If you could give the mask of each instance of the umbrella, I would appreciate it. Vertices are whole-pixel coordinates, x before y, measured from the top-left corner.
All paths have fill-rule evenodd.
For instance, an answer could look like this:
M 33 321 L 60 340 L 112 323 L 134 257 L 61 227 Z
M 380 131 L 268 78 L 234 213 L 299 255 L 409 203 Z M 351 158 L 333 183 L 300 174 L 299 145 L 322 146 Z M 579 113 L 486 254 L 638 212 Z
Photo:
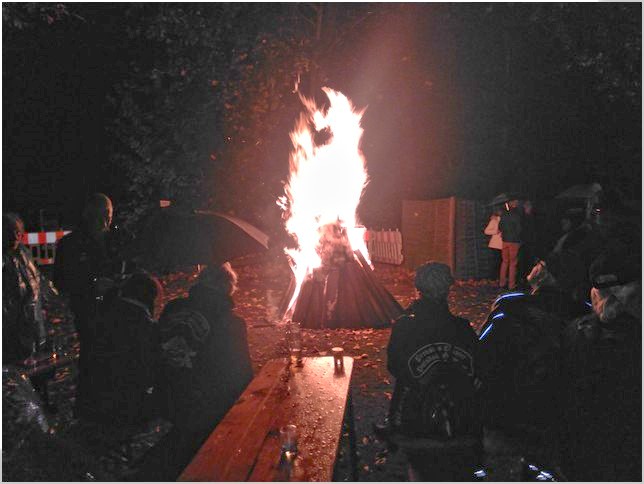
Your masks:
M 558 199 L 588 199 L 592 198 L 602 191 L 602 186 L 598 183 L 592 183 L 594 184 L 582 185 L 575 185 L 567 189 L 559 194 L 554 198 Z
M 494 197 L 489 204 L 486 204 L 489 206 L 498 205 L 502 204 L 511 200 L 518 200 L 520 197 L 515 193 L 500 193 L 500 194 Z
M 201 264 L 219 264 L 235 258 L 267 250 L 269 237 L 251 224 L 241 219 L 221 213 L 206 211 L 185 212 L 174 209 L 166 208 L 158 211 L 147 221 L 137 244 L 138 253 L 142 255 L 142 262 L 144 266 L 169 270 L 180 267 Z

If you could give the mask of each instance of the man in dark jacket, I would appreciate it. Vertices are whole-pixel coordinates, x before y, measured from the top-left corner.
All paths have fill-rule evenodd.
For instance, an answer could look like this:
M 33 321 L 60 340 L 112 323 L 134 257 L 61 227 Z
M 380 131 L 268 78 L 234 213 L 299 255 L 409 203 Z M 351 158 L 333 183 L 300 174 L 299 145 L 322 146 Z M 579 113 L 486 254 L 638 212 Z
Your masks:
M 134 273 L 124 284 L 120 295 L 110 302 L 108 309 L 90 325 L 86 329 L 83 340 L 87 373 L 83 400 L 78 404 L 79 415 L 97 422 L 126 426 L 142 424 L 156 416 L 153 400 L 158 366 L 157 324 L 153 317 L 155 304 L 162 291 L 160 284 L 155 278 L 145 273 Z
M 73 314 L 80 341 L 79 372 L 77 391 L 77 405 L 85 398 L 83 382 L 88 376 L 85 363 L 84 338 L 85 329 L 90 325 L 97 314 L 98 302 L 113 286 L 113 281 L 110 277 L 114 272 L 111 259 L 109 235 L 113 211 L 112 202 L 105 194 L 96 193 L 90 197 L 84 208 L 80 227 L 64 237 L 58 242 L 55 259 L 53 279 L 54 284 L 61 293 L 69 298 L 70 308 Z
M 518 200 L 513 200 L 508 203 L 508 210 L 502 213 L 499 225 L 499 230 L 501 233 L 503 242 L 502 255 L 502 262 L 500 267 L 499 284 L 501 288 L 505 288 L 507 283 L 510 290 L 515 289 L 516 287 L 518 256 L 521 243 L 521 215 L 518 209 Z
M 465 436 L 481 436 L 480 420 L 478 416 L 477 389 L 480 384 L 476 377 L 476 359 L 477 337 L 467 320 L 451 315 L 446 298 L 453 281 L 449 266 L 436 262 L 428 262 L 417 269 L 414 283 L 421 296 L 412 303 L 394 325 L 388 347 L 388 370 L 395 377 L 396 382 L 389 415 L 389 424 L 396 432 L 413 437 L 426 437 L 442 440 Z M 446 456 L 440 457 L 441 465 L 434 461 L 433 478 L 455 477 L 454 473 L 475 465 L 477 457 L 464 449 L 456 463 Z M 427 456 L 411 454 L 409 459 L 413 467 L 423 475 L 421 462 L 427 461 Z M 469 476 L 459 475 L 462 480 Z
M 64 237 L 58 242 L 55 260 L 53 280 L 55 286 L 60 292 L 69 297 L 71 309 L 74 313 L 78 332 L 81 336 L 85 327 L 94 315 L 96 307 L 96 297 L 103 295 L 112 284 L 108 278 L 112 273 L 109 242 L 109 235 L 113 212 L 112 201 L 105 195 L 97 192 L 89 200 L 84 208 L 80 227 Z
M 560 388 L 564 389 L 565 404 L 561 422 L 562 446 L 562 467 L 567 477 L 574 481 L 642 481 L 641 388 L 642 377 L 641 282 L 641 260 L 639 256 L 618 251 L 603 253 L 590 267 L 590 278 L 593 286 L 591 296 L 594 314 L 572 321 L 564 334 L 563 382 Z
M 168 303 L 160 319 L 160 342 L 162 365 L 161 389 L 165 396 L 167 404 L 167 417 L 176 425 L 168 439 L 173 449 L 170 453 L 172 460 L 170 474 L 161 477 L 174 480 L 182 469 L 187 465 L 204 441 L 239 397 L 253 377 L 253 373 L 248 347 L 245 322 L 234 314 L 232 295 L 236 289 L 237 276 L 228 262 L 220 266 L 209 267 L 202 271 L 196 283 L 190 290 L 188 297 L 174 300 Z

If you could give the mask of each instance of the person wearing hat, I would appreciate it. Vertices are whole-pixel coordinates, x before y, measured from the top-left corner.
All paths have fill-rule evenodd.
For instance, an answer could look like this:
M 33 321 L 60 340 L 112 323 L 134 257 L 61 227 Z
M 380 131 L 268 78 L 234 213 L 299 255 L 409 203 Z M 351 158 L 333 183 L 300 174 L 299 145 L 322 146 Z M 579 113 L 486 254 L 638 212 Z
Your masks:
M 565 474 L 572 481 L 642 481 L 641 444 L 641 378 L 641 335 L 641 256 L 618 251 L 605 251 L 592 264 L 589 271 L 593 314 L 572 321 L 565 330 L 563 339 L 562 388 L 566 395 L 562 416 L 561 435 L 563 452 L 562 465 Z
M 414 437 L 426 437 L 447 440 L 453 437 L 478 434 L 480 421 L 476 413 L 477 388 L 480 384 L 476 375 L 476 361 L 477 337 L 467 320 L 453 315 L 450 311 L 447 299 L 450 287 L 454 282 L 449 266 L 442 263 L 430 261 L 420 266 L 416 271 L 415 280 L 418 296 L 394 324 L 387 350 L 387 368 L 396 381 L 387 423 L 389 428 L 383 433 L 383 427 L 378 428 L 381 434 L 388 432 Z M 466 471 L 468 464 L 475 465 L 477 458 L 464 450 L 459 459 L 467 461 L 456 463 L 445 457 L 440 464 L 433 463 L 432 477 L 453 480 L 454 472 Z M 408 454 L 412 467 L 424 475 L 423 455 Z M 450 402 L 450 411 L 455 413 L 448 416 L 437 408 L 441 401 Z M 462 474 L 457 480 L 464 480 L 469 476 Z

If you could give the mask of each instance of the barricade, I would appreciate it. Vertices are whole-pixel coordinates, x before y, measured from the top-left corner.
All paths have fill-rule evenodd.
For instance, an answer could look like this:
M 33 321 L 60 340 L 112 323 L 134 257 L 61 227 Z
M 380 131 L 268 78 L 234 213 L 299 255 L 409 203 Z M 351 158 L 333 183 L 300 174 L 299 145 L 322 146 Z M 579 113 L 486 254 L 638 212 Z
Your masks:
M 402 247 L 402 235 L 397 228 L 394 230 L 367 230 L 365 234 L 366 242 L 370 257 L 372 261 L 399 265 L 403 262 Z
M 56 243 L 65 235 L 69 234 L 71 231 L 58 230 L 60 231 L 44 232 L 39 232 L 23 233 L 22 244 L 28 247 L 35 262 L 39 265 L 49 265 L 53 264 L 55 259 Z

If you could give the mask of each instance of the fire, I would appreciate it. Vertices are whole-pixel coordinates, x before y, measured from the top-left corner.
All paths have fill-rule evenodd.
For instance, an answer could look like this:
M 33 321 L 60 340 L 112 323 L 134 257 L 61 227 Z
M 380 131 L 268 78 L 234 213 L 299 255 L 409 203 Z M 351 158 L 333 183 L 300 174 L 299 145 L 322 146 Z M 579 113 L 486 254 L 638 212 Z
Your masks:
M 289 303 L 286 315 L 291 314 L 304 280 L 323 264 L 323 239 L 329 238 L 329 227 L 335 225 L 347 239 L 351 250 L 359 250 L 369 264 L 368 252 L 364 240 L 364 228 L 358 223 L 356 211 L 368 180 L 366 161 L 360 148 L 363 130 L 360 123 L 364 110 L 356 110 L 348 98 L 340 92 L 327 88 L 322 88 L 329 100 L 329 108 L 324 112 L 316 106 L 315 101 L 300 96 L 305 108 L 290 135 L 293 146 L 289 161 L 290 171 L 284 194 L 278 202 L 284 212 L 286 230 L 292 235 L 298 246 L 294 249 L 286 249 L 295 278 L 295 291 Z M 316 144 L 316 133 L 328 134 L 327 140 L 322 144 Z

